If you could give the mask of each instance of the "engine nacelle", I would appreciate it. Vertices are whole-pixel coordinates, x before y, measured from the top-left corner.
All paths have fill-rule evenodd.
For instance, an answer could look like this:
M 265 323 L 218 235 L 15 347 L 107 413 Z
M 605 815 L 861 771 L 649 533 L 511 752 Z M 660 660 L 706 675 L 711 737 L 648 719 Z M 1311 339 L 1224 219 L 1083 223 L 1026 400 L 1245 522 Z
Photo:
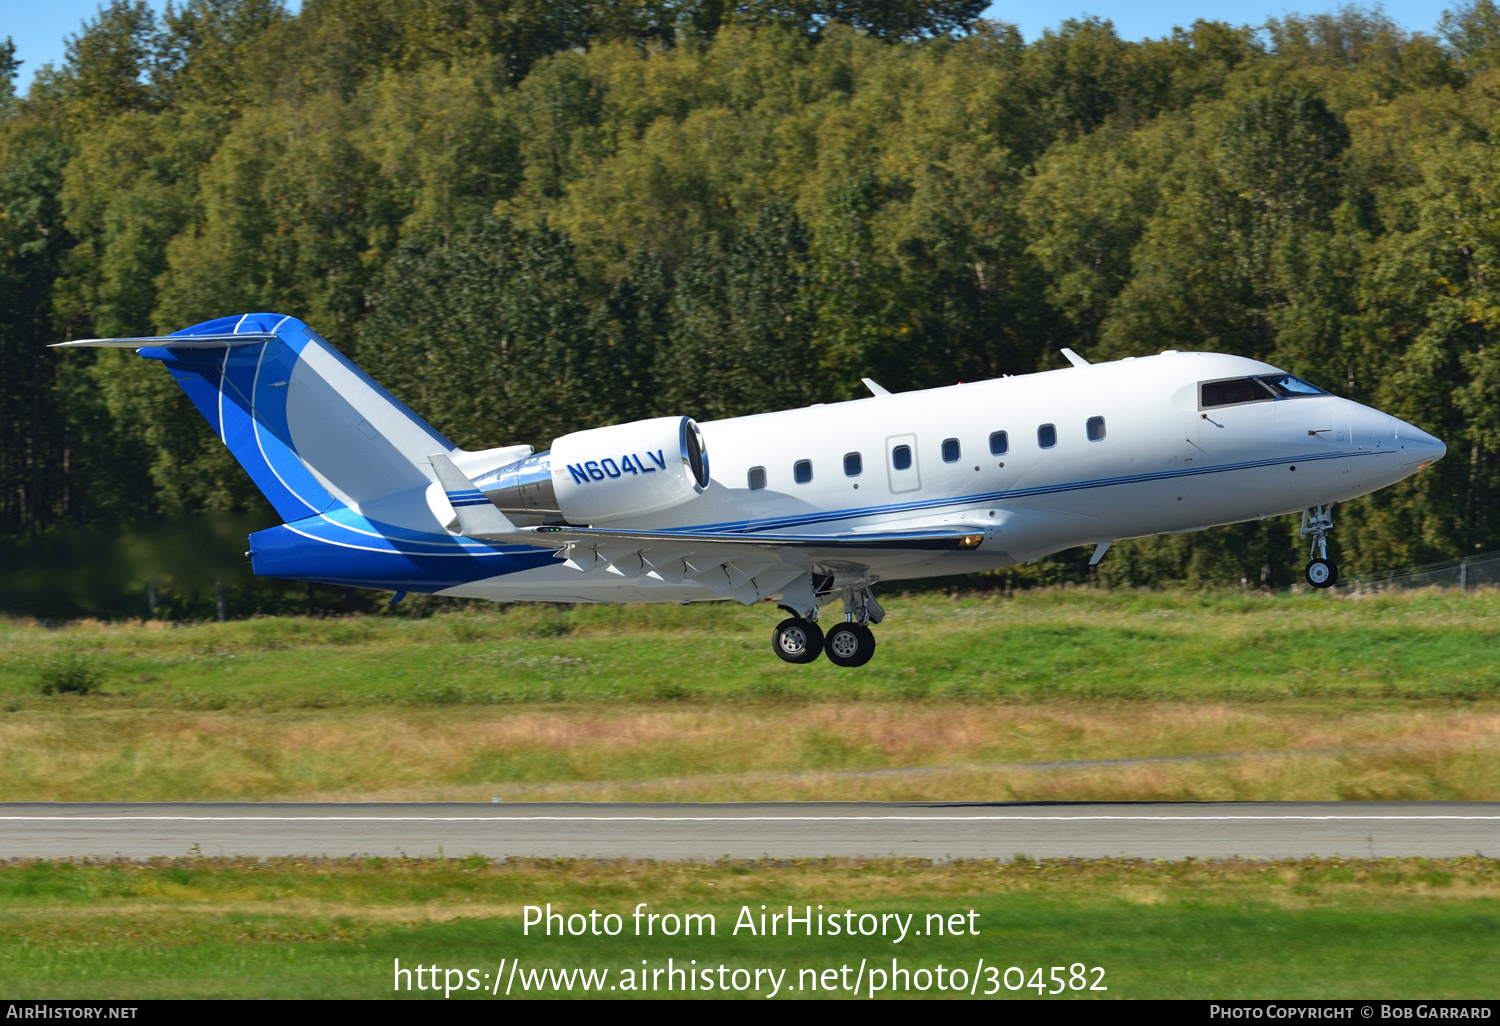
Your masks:
M 579 524 L 603 523 L 665 510 L 686 502 L 702 493 L 709 483 L 708 458 L 697 423 L 690 417 L 665 417 L 577 432 L 555 439 L 550 454 L 552 483 L 560 510 L 568 522 Z
M 681 504 L 702 493 L 709 483 L 709 462 L 698 425 L 689 417 L 666 417 L 576 432 L 556 439 L 550 451 L 533 455 L 473 478 L 474 485 L 498 508 L 522 524 L 562 520 L 576 524 L 598 524 L 661 511 Z

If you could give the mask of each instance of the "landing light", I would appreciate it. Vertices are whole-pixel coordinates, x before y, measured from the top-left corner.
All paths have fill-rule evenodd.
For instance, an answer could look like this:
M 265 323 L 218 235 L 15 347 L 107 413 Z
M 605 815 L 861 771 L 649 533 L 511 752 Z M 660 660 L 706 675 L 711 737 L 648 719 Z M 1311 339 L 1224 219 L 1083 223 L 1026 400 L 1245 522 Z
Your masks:
M 964 549 L 975 549 L 981 544 L 984 538 L 984 534 L 971 534 L 962 536 L 959 543 L 959 548 Z

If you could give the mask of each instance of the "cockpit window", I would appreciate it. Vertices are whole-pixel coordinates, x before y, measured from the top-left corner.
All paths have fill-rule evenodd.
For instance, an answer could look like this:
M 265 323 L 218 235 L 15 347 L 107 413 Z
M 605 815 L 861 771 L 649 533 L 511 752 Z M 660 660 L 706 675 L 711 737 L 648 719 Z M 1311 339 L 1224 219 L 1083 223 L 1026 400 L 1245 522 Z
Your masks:
M 1201 408 L 1210 408 L 1273 400 L 1277 397 L 1269 388 L 1253 377 L 1201 383 Z
M 1289 374 L 1268 374 L 1200 383 L 1200 409 L 1329 394 L 1324 390 L 1304 380 Z
M 1283 398 L 1290 398 L 1303 396 L 1327 394 L 1326 391 L 1304 380 L 1288 374 L 1260 376 L 1259 380 L 1268 385 Z

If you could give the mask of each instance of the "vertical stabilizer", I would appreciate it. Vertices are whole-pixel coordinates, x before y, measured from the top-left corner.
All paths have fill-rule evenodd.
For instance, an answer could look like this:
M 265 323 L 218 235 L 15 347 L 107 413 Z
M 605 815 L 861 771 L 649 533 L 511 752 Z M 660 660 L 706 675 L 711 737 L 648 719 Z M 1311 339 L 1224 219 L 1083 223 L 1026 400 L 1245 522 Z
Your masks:
M 253 313 L 205 322 L 161 338 L 88 340 L 64 345 L 134 347 L 142 357 L 161 361 L 281 516 L 289 522 L 346 506 L 393 524 L 431 530 L 433 517 L 421 495 L 435 478 L 428 457 L 434 450 L 454 451 L 454 446 L 306 325 L 295 318 L 269 313 Z

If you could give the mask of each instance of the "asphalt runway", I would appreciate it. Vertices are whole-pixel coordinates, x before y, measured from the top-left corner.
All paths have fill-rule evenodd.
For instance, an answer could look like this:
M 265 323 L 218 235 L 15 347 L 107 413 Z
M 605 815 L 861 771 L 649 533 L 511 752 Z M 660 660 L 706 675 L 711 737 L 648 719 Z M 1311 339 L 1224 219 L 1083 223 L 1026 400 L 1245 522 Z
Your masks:
M 489 856 L 684 859 L 893 856 L 941 859 L 1035 857 L 1258 858 L 1427 856 L 1500 855 L 1500 803 L 767 803 L 681 804 L 615 803 L 367 803 L 355 804 L 123 803 L 0 803 L 0 858 L 244 856 Z

